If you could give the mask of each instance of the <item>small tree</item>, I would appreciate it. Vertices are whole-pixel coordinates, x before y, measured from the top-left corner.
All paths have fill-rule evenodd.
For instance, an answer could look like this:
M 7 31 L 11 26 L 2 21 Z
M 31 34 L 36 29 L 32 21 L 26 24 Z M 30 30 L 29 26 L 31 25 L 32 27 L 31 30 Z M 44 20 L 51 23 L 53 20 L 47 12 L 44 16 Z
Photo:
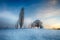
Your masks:
M 31 27 L 38 27 L 43 28 L 42 23 L 40 20 L 35 20 L 31 25 Z

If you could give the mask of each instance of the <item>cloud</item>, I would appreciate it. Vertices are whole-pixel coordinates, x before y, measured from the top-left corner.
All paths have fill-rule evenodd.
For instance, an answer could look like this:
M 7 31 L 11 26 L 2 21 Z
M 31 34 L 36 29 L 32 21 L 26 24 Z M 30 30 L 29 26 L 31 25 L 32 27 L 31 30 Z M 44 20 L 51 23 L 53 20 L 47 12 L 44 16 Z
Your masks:
M 36 13 L 35 19 L 36 18 L 40 19 L 43 23 L 44 26 L 47 27 L 46 25 L 48 25 L 48 27 L 52 26 L 53 25 L 60 24 L 59 18 L 60 20 L 59 16 L 60 18 L 60 9 L 56 9 L 56 7 L 54 6 L 56 6 L 58 1 L 56 0 L 52 0 L 48 2 L 47 5 L 47 9 L 45 6 L 44 8 L 46 9 L 40 9 L 40 8 L 36 11 L 38 12 L 34 12 Z
M 32 26 L 30 25 L 33 21 L 32 18 L 26 17 L 28 18 L 25 18 L 24 22 L 24 26 L 29 27 L 29 25 Z
M 54 18 L 49 18 L 45 20 L 42 20 L 44 28 L 48 28 L 49 29 L 54 28 L 58 28 L 60 24 L 60 20 L 58 18 L 52 17 Z
M 4 18 L 8 20 L 6 21 L 10 20 L 8 21 L 14 22 L 18 20 L 18 17 L 11 12 L 7 11 L 2 12 L 0 14 L 0 18 Z
M 59 0 L 50 0 L 47 5 L 51 7 L 57 5 L 58 1 Z
M 27 23 L 31 23 L 33 20 L 30 18 L 26 18 L 25 21 Z
M 43 24 L 46 25 L 50 25 L 50 26 L 58 24 L 60 24 L 59 18 L 60 20 L 59 16 L 60 18 L 60 9 L 46 9 L 44 10 L 40 11 L 42 12 L 37 12 L 36 17 L 42 20 Z M 46 27 L 47 26 L 45 26 L 45 27 Z
M 60 16 L 60 9 L 55 9 L 57 10 L 53 9 L 47 9 L 43 10 L 41 12 L 37 12 L 36 17 L 38 18 L 42 18 L 45 19 L 43 18 L 48 18 L 56 16 Z
M 46 8 L 42 10 L 41 8 L 38 9 L 36 13 L 37 13 L 36 17 L 39 18 L 44 18 L 42 19 L 51 17 L 56 16 L 60 16 L 60 9 L 56 9 L 55 5 L 56 6 L 58 2 L 58 0 L 49 0 L 47 4 L 45 5 L 47 6 L 43 8 Z

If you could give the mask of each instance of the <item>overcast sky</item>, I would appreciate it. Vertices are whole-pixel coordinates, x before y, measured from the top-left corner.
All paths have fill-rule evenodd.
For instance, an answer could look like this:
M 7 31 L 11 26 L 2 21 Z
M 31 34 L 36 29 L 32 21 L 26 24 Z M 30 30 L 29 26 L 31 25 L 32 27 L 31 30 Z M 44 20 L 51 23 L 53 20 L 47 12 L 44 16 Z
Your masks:
M 22 7 L 24 7 L 24 11 L 25 15 L 24 14 L 25 18 L 25 21 L 26 25 L 30 25 L 31 21 L 32 23 L 33 21 L 38 19 L 42 21 L 43 25 L 46 29 L 47 28 L 57 27 L 55 26 L 59 27 L 60 25 L 60 0 L 2 0 L 4 1 L 0 1 L 0 21 L 1 19 L 1 18 L 8 19 L 3 21 L 7 21 L 11 23 L 16 23 L 19 17 L 19 14 Z

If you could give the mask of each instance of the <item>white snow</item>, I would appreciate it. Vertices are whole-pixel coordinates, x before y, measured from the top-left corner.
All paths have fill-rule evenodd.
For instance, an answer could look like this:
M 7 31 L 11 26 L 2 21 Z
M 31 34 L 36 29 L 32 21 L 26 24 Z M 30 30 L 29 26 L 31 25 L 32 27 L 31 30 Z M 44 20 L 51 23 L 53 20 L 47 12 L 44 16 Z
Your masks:
M 53 30 L 41 29 L 3 29 L 1 30 L 0 31 L 0 40 L 60 40 L 60 30 Z

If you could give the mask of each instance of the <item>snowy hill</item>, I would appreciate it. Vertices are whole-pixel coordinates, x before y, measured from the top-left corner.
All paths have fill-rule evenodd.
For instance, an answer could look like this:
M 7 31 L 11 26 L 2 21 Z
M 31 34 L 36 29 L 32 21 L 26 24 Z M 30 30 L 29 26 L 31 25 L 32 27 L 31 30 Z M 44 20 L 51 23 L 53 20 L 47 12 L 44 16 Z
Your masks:
M 2 29 L 4 30 L 0 30 L 0 40 L 60 40 L 60 30 L 52 30 L 40 29 Z

